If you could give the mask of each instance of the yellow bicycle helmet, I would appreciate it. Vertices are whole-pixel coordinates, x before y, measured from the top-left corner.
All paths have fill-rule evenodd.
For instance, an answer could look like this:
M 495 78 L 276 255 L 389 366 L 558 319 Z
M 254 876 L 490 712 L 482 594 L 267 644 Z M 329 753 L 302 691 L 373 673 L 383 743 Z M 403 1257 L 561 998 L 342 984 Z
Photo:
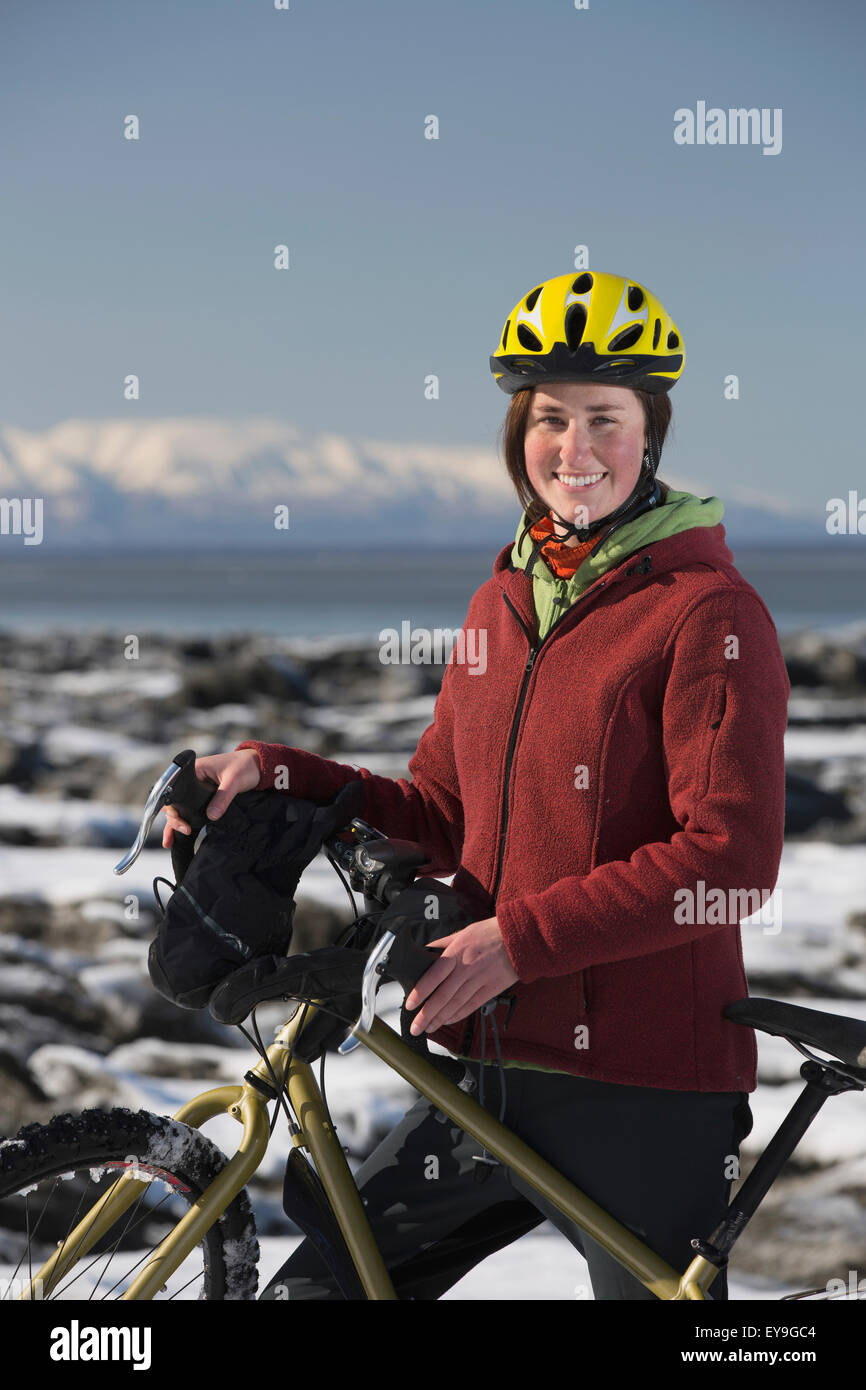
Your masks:
M 590 270 L 555 277 L 536 286 L 514 306 L 506 321 L 496 352 L 488 359 L 497 385 L 510 395 L 543 381 L 572 380 L 611 384 L 656 393 L 670 391 L 682 373 L 685 360 L 680 331 L 657 298 L 637 282 L 617 275 Z M 551 508 L 549 514 L 559 525 L 559 540 L 572 535 L 584 542 L 604 530 L 607 534 L 660 503 L 661 496 L 656 477 L 661 452 L 655 422 L 651 417 L 647 427 L 648 444 L 638 479 L 629 497 L 615 510 L 583 527 Z
M 551 278 L 533 289 L 515 305 L 507 319 L 496 351 L 488 360 L 498 386 L 510 395 L 544 380 L 574 380 L 602 382 L 653 392 L 669 391 L 682 374 L 685 359 L 680 332 L 658 299 L 644 287 L 627 277 L 595 271 L 584 271 Z

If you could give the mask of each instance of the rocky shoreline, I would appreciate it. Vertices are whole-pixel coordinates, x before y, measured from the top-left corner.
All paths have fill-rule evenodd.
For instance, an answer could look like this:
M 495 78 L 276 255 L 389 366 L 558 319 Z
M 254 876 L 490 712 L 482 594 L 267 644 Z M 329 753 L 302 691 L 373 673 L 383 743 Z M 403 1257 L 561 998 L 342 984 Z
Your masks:
M 215 1078 L 238 1078 L 246 1067 L 245 1043 L 203 1014 L 174 1009 L 150 988 L 144 963 L 156 916 L 144 890 L 130 913 L 124 879 L 110 878 L 110 867 L 132 838 L 148 789 L 176 751 L 192 746 L 199 755 L 226 751 L 250 736 L 279 741 L 391 776 L 401 776 L 433 709 L 444 665 L 382 665 L 375 645 L 343 640 L 285 640 L 240 634 L 195 638 L 150 634 L 130 642 L 127 634 L 60 632 L 35 636 L 0 630 L 0 1111 L 0 1134 L 12 1134 L 23 1123 L 89 1104 L 155 1104 L 154 1096 Z M 802 632 L 781 639 L 793 688 L 786 748 L 788 764 L 786 853 L 806 883 L 814 861 L 820 884 L 860 867 L 861 892 L 850 891 L 839 916 L 822 925 L 809 920 L 806 896 L 788 950 L 747 946 L 747 969 L 753 994 L 838 1002 L 837 1011 L 866 1017 L 866 674 L 866 628 L 845 638 Z M 747 1272 L 821 1283 L 843 1267 L 862 1270 L 866 1231 L 866 1128 L 858 1151 L 820 1157 L 805 1142 L 737 1248 L 737 1265 Z M 402 1112 L 412 1093 L 400 1083 L 387 1092 L 385 1103 L 364 1110 L 346 1087 L 342 1119 L 353 1162 L 359 1162 Z M 318 894 L 319 876 L 298 900 L 297 939 L 304 948 L 330 940 L 347 918 L 346 895 L 329 869 L 337 889 Z M 780 1054 L 762 1043 L 762 1071 L 753 1111 L 794 1081 L 801 1058 L 789 1047 L 780 1074 L 765 1063 Z M 259 1188 L 260 1205 L 282 1228 L 273 1173 Z M 744 1148 L 745 1172 L 757 1152 L 758 1126 Z

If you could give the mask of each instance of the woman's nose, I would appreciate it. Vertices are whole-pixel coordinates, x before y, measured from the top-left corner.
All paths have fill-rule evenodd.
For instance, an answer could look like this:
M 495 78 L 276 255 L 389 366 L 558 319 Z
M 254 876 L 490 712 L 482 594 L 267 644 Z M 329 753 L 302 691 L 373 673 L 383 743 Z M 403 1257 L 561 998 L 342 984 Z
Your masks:
M 578 463 L 590 456 L 591 450 L 588 438 L 579 432 L 573 424 L 561 439 L 559 451 L 563 463 Z

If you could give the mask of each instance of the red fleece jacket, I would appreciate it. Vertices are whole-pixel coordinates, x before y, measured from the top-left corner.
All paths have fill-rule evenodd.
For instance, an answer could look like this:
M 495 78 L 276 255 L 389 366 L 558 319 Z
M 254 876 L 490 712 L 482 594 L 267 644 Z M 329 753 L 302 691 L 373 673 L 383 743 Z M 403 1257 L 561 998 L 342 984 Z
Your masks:
M 359 775 L 367 786 L 366 818 L 388 835 L 416 841 L 430 851 L 422 872 L 447 877 L 478 902 L 477 918 L 496 915 L 518 979 L 512 1016 L 503 1032 L 504 1010 L 497 1010 L 503 1056 L 609 1082 L 699 1091 L 754 1090 L 757 1083 L 755 1033 L 722 1017 L 725 1004 L 748 995 L 738 920 L 755 910 L 737 892 L 772 893 L 781 857 L 784 819 L 784 734 L 789 683 L 773 622 L 762 600 L 738 572 L 719 526 L 692 529 L 648 545 L 605 573 L 566 611 L 539 647 L 531 580 L 511 563 L 511 544 L 497 556 L 493 576 L 473 595 L 463 629 L 486 630 L 486 670 L 482 674 L 453 650 L 430 724 L 409 763 L 410 779 L 390 779 L 286 746 L 249 741 L 262 760 L 261 787 L 272 786 L 279 765 L 289 769 L 289 792 L 322 804 Z M 453 1052 L 480 1056 L 480 1015 L 435 1032 L 434 1039 Z M 724 906 L 701 912 L 706 899 Z

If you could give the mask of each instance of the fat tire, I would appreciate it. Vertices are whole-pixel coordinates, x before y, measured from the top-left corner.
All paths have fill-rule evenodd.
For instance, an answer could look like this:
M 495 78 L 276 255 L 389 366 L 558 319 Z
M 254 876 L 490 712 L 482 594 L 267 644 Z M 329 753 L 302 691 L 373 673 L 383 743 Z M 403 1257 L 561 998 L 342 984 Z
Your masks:
M 33 1123 L 22 1128 L 15 1137 L 0 1141 L 0 1200 L 14 1194 L 22 1187 L 78 1168 L 97 1167 L 101 1162 L 122 1161 L 133 1153 L 140 1163 L 159 1167 L 191 1189 L 189 1200 L 193 1202 L 227 1164 L 226 1156 L 198 1130 L 169 1118 L 142 1111 L 116 1108 L 60 1114 L 45 1124 Z M 221 1301 L 254 1300 L 257 1292 L 259 1248 L 252 1209 L 246 1191 L 242 1190 L 203 1238 L 204 1278 L 200 1299 Z

